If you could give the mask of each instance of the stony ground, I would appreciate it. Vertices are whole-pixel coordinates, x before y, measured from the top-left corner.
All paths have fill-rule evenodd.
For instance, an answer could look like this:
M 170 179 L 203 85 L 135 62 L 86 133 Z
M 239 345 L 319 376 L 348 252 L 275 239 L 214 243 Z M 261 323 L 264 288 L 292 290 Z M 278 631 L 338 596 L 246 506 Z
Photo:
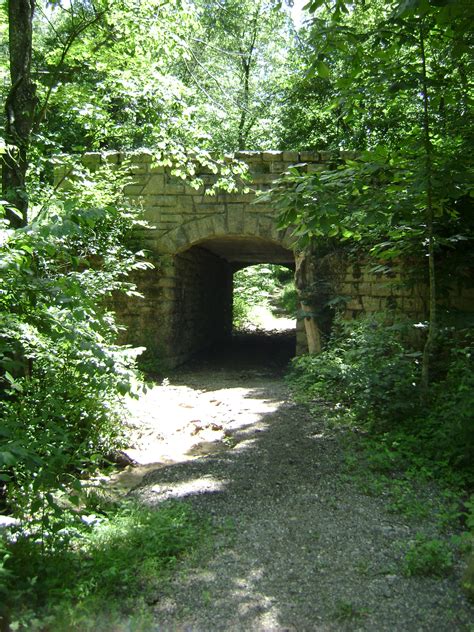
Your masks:
M 227 631 L 306 631 L 441 632 L 474 631 L 474 607 L 465 600 L 459 588 L 461 564 L 447 578 L 404 577 L 401 564 L 404 548 L 420 533 L 434 534 L 430 520 L 411 522 L 388 511 L 385 497 L 364 496 L 357 481 L 348 476 L 344 463 L 344 436 L 328 428 L 322 411 L 319 417 L 291 401 L 282 377 L 282 367 L 292 349 L 283 347 L 280 356 L 268 339 L 259 345 L 250 341 L 252 353 L 240 344 L 238 353 L 219 355 L 190 367 L 151 390 L 133 409 L 135 445 L 129 452 L 142 466 L 126 469 L 115 482 L 134 489 L 129 493 L 154 507 L 167 498 L 180 498 L 211 519 L 216 532 L 212 553 L 184 562 L 166 594 L 158 595 L 155 607 L 156 630 L 198 632 Z

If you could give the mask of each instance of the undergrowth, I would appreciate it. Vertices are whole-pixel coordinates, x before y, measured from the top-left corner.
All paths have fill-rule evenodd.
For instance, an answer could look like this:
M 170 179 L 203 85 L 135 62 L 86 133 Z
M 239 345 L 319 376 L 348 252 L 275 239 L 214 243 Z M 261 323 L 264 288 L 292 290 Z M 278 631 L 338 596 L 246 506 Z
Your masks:
M 418 541 L 405 552 L 404 574 L 421 574 L 442 575 L 452 569 L 450 549 L 469 552 L 474 533 L 474 354 L 474 341 L 468 332 L 457 333 L 459 345 L 449 329 L 444 331 L 444 345 L 439 344 L 437 369 L 429 403 L 422 406 L 420 394 L 420 354 L 409 342 L 415 339 L 409 323 L 397 322 L 390 327 L 372 317 L 354 322 L 337 321 L 332 338 L 323 352 L 315 356 L 305 356 L 295 359 L 288 378 L 295 396 L 320 414 L 322 402 L 329 422 L 336 428 L 346 428 L 346 475 L 358 484 L 364 493 L 385 497 L 387 509 L 407 521 L 429 520 L 440 535 L 439 539 Z
M 51 545 L 45 548 L 39 538 L 29 532 L 18 533 L 10 542 L 0 541 L 0 597 L 4 607 L 3 617 L 8 618 L 11 631 L 32 631 L 65 632 L 74 630 L 89 631 L 148 630 L 151 622 L 151 606 L 161 598 L 168 577 L 176 562 L 185 555 L 189 555 L 210 538 L 210 524 L 193 513 L 184 503 L 169 502 L 154 510 L 127 504 L 106 513 L 89 516 L 87 520 L 72 524 L 63 530 L 62 538 L 57 535 Z

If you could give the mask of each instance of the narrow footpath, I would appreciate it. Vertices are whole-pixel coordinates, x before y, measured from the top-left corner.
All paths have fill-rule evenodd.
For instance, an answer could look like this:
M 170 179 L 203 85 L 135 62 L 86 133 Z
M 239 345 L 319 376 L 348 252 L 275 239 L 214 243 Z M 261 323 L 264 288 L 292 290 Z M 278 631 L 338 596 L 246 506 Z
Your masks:
M 128 494 L 153 507 L 170 498 L 179 499 L 211 519 L 216 536 L 211 553 L 183 562 L 166 593 L 158 595 L 154 610 L 157 631 L 210 632 L 216 631 L 315 632 L 337 631 L 412 632 L 474 631 L 474 607 L 467 602 L 460 590 L 461 563 L 447 578 L 404 577 L 401 565 L 404 549 L 419 533 L 432 534 L 430 519 L 413 523 L 387 510 L 386 498 L 364 495 L 345 467 L 345 435 L 327 427 L 323 412 L 318 418 L 305 407 L 292 402 L 283 379 L 284 367 L 291 353 L 291 341 L 276 348 L 268 336 L 260 342 L 242 339 L 237 347 L 191 365 L 154 388 L 132 407 L 135 445 L 127 452 L 142 465 L 124 470 L 114 484 L 134 488 Z

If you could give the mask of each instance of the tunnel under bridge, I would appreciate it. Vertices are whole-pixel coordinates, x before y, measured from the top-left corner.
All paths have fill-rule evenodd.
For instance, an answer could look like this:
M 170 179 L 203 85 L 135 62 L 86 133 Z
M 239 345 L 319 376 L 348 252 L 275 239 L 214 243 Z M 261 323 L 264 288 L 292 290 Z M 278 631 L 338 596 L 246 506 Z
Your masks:
M 140 232 L 140 245 L 146 249 L 156 269 L 141 272 L 136 280 L 144 299 L 120 300 L 117 304 L 119 319 L 128 328 L 127 343 L 147 347 L 147 360 L 151 365 L 171 367 L 179 365 L 204 348 L 230 338 L 232 331 L 233 275 L 239 268 L 260 263 L 285 265 L 295 269 L 294 242 L 290 230 L 280 231 L 277 227 L 277 211 L 266 203 L 255 204 L 256 191 L 268 189 L 276 178 L 291 165 L 306 159 L 303 169 L 321 169 L 331 156 L 317 152 L 304 155 L 291 152 L 242 152 L 235 157 L 248 163 L 251 179 L 249 190 L 229 193 L 221 191 L 209 196 L 205 190 L 216 177 L 212 172 L 201 174 L 206 183 L 196 190 L 180 178 L 173 176 L 168 169 L 154 164 L 151 154 L 143 153 L 132 157 L 133 182 L 127 186 L 126 193 L 133 201 L 143 206 L 146 219 L 154 228 Z

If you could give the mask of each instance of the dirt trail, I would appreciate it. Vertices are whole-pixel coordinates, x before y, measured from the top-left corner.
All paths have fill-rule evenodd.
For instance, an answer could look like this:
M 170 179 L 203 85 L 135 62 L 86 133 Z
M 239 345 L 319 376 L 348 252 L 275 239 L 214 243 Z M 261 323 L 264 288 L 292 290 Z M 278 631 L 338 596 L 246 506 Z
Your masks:
M 136 444 L 128 453 L 142 464 L 137 468 L 129 468 L 120 476 L 132 476 L 124 488 L 138 485 L 130 494 L 153 507 L 168 498 L 180 498 L 211 519 L 216 529 L 216 545 L 212 555 L 198 561 L 189 559 L 179 571 L 166 595 L 158 595 L 155 610 L 157 631 L 209 632 L 216 631 L 319 631 L 360 630 L 377 632 L 474 631 L 474 608 L 466 602 L 459 589 L 460 568 L 446 578 L 405 578 L 401 571 L 402 548 L 420 532 L 432 534 L 430 521 L 407 524 L 404 518 L 387 512 L 385 499 L 365 496 L 344 472 L 343 437 L 327 428 L 324 421 L 291 401 L 282 378 L 283 367 L 291 354 L 291 342 L 276 348 L 268 336 L 263 341 L 241 340 L 240 345 L 193 364 L 148 393 L 133 409 Z

